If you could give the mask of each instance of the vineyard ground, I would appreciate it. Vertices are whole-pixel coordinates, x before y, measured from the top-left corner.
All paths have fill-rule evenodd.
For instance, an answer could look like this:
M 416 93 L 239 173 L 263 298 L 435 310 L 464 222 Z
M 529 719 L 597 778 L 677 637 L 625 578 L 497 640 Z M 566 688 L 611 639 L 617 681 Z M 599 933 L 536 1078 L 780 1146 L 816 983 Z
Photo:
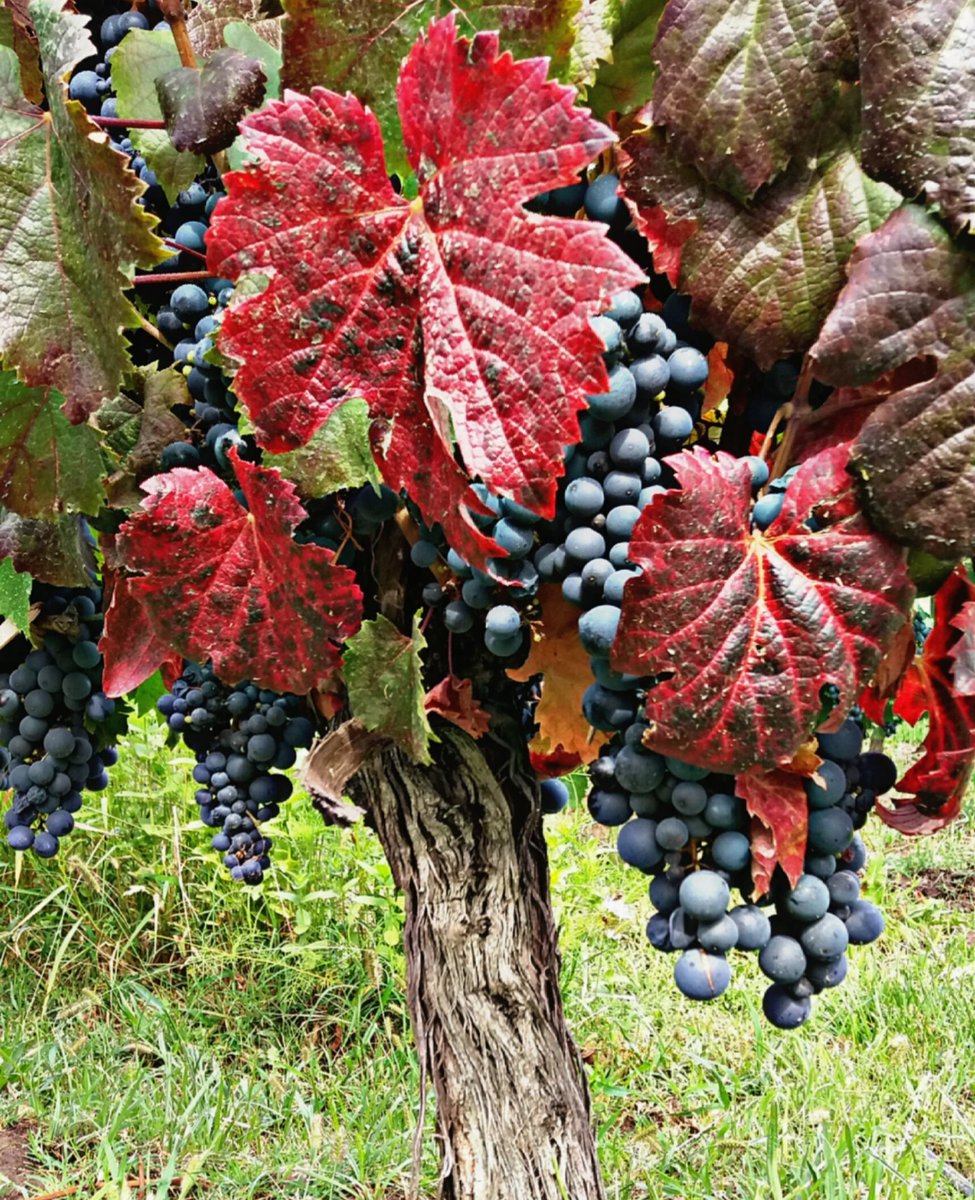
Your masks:
M 402 909 L 374 840 L 366 831 L 326 831 L 308 807 L 293 803 L 277 824 L 274 872 L 260 896 L 232 886 L 197 828 L 185 759 L 166 753 L 152 717 L 137 723 L 109 787 L 55 862 L 0 866 L 0 1170 L 0 1198 L 32 1197 L 69 1187 L 86 1200 L 204 1196 L 216 1200 L 401 1200 L 408 1183 L 418 1080 L 406 1019 L 400 940 Z M 670 961 L 647 950 L 641 931 L 648 907 L 640 878 L 617 861 L 611 839 L 577 804 L 549 825 L 567 1012 L 588 1065 L 611 1200 L 923 1200 L 957 1200 L 975 1173 L 975 818 L 971 811 L 933 842 L 899 842 L 873 825 L 866 889 L 889 916 L 889 937 L 853 954 L 853 980 L 817 1002 L 812 1021 L 797 1034 L 780 1034 L 760 1021 L 757 967 L 741 966 L 730 994 L 713 1006 L 692 1006 L 669 985 Z M 432 1195 L 435 1179 L 434 1141 L 427 1137 L 423 1195 Z M 125 1191 L 142 1170 L 150 1185 Z

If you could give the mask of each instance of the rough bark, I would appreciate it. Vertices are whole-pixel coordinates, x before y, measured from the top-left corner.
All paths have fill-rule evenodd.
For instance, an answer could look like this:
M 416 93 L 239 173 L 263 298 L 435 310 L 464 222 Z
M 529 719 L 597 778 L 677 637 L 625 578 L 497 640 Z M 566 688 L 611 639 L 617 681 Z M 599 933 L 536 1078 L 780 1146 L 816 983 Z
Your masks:
M 451 725 L 444 727 L 432 767 L 420 767 L 394 748 L 368 762 L 350 784 L 350 794 L 369 813 L 406 902 L 408 998 L 423 1074 L 433 1082 L 437 1101 L 437 1127 L 442 1150 L 441 1200 L 600 1200 L 602 1196 L 583 1065 L 565 1024 L 559 988 L 556 938 L 549 898 L 547 858 L 538 809 L 529 785 L 511 760 L 489 763 L 477 743 Z

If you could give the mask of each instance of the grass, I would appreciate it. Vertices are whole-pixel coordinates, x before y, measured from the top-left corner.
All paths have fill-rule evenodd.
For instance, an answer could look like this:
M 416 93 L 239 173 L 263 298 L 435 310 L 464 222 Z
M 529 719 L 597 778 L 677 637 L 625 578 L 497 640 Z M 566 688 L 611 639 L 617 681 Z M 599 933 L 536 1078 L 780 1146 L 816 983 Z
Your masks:
M 136 1200 L 126 1181 L 143 1169 L 151 1180 L 146 1200 L 201 1194 L 216 1200 L 399 1200 L 408 1186 L 419 1085 L 403 995 L 402 908 L 374 839 L 365 831 L 328 831 L 300 801 L 288 805 L 275 840 L 276 870 L 259 894 L 233 887 L 195 820 L 187 758 L 162 752 L 160 731 L 150 717 L 134 730 L 110 787 L 53 864 L 0 859 L 0 1131 L 29 1139 L 32 1178 L 8 1192 L 19 1199 L 74 1186 L 85 1200 Z M 647 909 L 644 881 L 617 861 L 611 840 L 577 806 L 548 824 L 568 1018 L 587 1059 L 609 1196 L 614 1200 L 914 1200 L 959 1198 L 959 1177 L 975 1178 L 975 828 L 971 814 L 937 838 L 906 844 L 874 824 L 867 890 L 889 914 L 884 942 L 854 952 L 854 969 L 843 987 L 818 999 L 811 1023 L 790 1035 L 771 1030 L 760 1018 L 761 985 L 753 961 L 738 967 L 731 992 L 711 1006 L 686 1003 L 671 984 L 672 961 L 649 950 L 641 932 Z M 432 1138 L 426 1137 L 422 1194 L 434 1194 L 437 1168 Z

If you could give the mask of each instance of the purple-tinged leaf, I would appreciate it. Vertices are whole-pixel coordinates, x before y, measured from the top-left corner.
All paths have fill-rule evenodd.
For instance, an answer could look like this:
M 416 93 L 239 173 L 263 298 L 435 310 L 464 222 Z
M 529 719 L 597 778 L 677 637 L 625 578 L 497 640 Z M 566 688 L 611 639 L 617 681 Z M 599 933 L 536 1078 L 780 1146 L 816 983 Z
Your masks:
M 660 23 L 654 53 L 660 71 L 653 93 L 654 121 L 664 127 L 681 160 L 696 167 L 710 181 L 745 201 L 796 157 L 807 157 L 811 129 L 836 108 L 840 77 L 855 78 L 857 55 L 854 18 L 847 0 L 669 0 Z
M 34 520 L 0 510 L 0 558 L 10 558 L 16 570 L 57 586 L 90 587 L 95 577 L 95 559 L 89 542 L 85 536 L 80 517 L 64 516 L 52 521 Z
M 156 79 L 156 90 L 163 116 L 173 144 L 178 151 L 212 155 L 228 147 L 236 139 L 238 122 L 248 110 L 260 106 L 264 96 L 266 75 L 261 61 L 231 48 L 225 48 L 215 52 L 200 70 L 182 66 Z
M 859 238 L 877 228 L 900 201 L 894 190 L 867 177 L 858 164 L 855 144 L 823 126 L 820 130 L 825 142 L 820 156 L 798 159 L 784 175 L 764 189 L 748 209 L 705 181 L 696 171 L 680 161 L 659 129 L 639 133 L 626 140 L 621 171 L 624 189 L 638 226 L 656 247 L 663 246 L 672 281 L 692 296 L 692 317 L 717 337 L 748 352 L 765 370 L 782 357 L 808 349 L 844 282 L 843 267 Z
M 852 460 L 871 519 L 879 528 L 902 541 L 948 561 L 975 552 L 975 257 L 967 246 L 955 243 L 937 219 L 917 206 L 907 206 L 892 215 L 882 228 L 859 243 L 849 265 L 849 279 L 812 350 L 817 376 L 837 386 L 857 386 L 909 364 L 921 367 L 926 359 L 937 371 L 895 391 L 868 417 L 854 445 Z
M 864 105 L 864 168 L 912 196 L 922 194 L 938 207 L 951 228 L 958 233 L 975 218 L 975 8 L 969 0 L 860 0 L 861 83 Z

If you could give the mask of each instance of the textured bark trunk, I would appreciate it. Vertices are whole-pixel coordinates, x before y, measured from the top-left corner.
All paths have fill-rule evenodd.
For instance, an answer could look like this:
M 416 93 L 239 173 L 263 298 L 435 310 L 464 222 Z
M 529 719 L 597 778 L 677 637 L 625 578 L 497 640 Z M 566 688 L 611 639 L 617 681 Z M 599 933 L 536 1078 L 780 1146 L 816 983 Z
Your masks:
M 444 727 L 433 767 L 420 767 L 392 748 L 367 763 L 349 786 L 352 795 L 369 813 L 406 901 L 405 945 L 408 968 L 408 998 L 423 1075 L 433 1081 L 437 1100 L 437 1127 L 442 1146 L 441 1200 L 602 1200 L 584 1068 L 565 1024 L 559 988 L 557 945 L 549 898 L 547 857 L 540 818 L 528 784 L 511 761 L 489 765 L 478 744 L 453 726 Z

